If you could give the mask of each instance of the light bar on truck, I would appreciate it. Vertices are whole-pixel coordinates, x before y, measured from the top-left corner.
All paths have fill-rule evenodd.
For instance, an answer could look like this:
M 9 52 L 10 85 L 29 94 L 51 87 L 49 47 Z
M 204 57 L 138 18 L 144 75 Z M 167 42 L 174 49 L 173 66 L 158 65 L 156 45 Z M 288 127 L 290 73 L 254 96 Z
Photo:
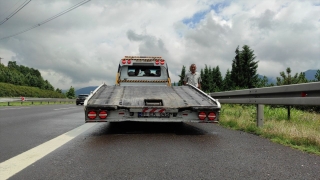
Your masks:
M 162 57 L 160 56 L 126 56 L 123 58 L 128 59 L 130 58 L 131 60 L 132 58 L 135 59 L 143 58 L 143 59 L 147 58 L 158 59 L 162 59 Z
M 133 63 L 155 63 L 153 64 L 157 66 L 161 65 L 159 66 L 164 66 L 166 63 L 164 59 L 161 58 L 163 57 L 151 56 L 125 56 L 125 58 L 121 59 L 120 64 L 121 65 L 133 65 Z

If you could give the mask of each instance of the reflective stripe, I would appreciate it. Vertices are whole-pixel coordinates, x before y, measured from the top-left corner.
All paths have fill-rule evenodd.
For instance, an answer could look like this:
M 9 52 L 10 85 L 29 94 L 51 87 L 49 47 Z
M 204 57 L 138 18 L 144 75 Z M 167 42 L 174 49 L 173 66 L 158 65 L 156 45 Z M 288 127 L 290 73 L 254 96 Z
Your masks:
M 160 108 L 161 109 L 157 108 L 149 108 L 151 109 L 147 108 L 145 108 L 141 111 L 144 112 L 148 112 L 152 113 L 156 112 L 163 113 L 165 110 L 166 109 Z

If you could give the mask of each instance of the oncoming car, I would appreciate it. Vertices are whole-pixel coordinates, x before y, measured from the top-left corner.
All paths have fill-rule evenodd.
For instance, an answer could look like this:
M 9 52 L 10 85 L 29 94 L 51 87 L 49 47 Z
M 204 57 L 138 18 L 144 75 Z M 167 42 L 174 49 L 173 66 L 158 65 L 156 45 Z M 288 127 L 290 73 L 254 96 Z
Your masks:
M 76 105 L 82 104 L 83 106 L 85 99 L 90 95 L 88 94 L 79 94 L 76 100 Z

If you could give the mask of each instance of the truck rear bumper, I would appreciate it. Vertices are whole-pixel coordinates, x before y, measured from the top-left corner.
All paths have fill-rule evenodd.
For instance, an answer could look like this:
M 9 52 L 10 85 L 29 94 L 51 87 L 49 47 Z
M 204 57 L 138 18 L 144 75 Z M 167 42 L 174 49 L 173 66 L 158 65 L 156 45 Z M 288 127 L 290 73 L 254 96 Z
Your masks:
M 104 110 L 90 110 L 86 112 L 85 123 L 94 122 L 121 122 L 125 121 L 148 122 L 186 122 L 209 123 L 218 123 L 219 117 L 220 112 L 218 110 L 202 111 L 196 112 L 189 110 L 187 110 L 175 113 L 150 113 L 134 112 L 130 112 L 127 110 L 114 110 L 110 111 Z
M 86 123 L 101 122 L 123 122 L 127 121 L 140 122 L 186 122 L 203 123 L 218 123 L 218 121 L 209 121 L 193 120 L 187 120 L 171 119 L 158 119 L 154 118 L 144 119 L 138 118 L 140 119 L 127 119 L 111 120 L 86 120 Z

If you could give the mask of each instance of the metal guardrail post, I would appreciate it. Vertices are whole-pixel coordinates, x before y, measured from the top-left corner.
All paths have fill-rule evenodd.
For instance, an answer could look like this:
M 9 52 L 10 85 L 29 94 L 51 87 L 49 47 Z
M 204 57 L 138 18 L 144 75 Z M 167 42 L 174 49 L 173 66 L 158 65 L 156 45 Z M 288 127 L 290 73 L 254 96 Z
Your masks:
M 264 105 L 262 104 L 258 104 L 256 105 L 257 109 L 257 125 L 258 127 L 262 127 L 263 126 L 264 114 Z

